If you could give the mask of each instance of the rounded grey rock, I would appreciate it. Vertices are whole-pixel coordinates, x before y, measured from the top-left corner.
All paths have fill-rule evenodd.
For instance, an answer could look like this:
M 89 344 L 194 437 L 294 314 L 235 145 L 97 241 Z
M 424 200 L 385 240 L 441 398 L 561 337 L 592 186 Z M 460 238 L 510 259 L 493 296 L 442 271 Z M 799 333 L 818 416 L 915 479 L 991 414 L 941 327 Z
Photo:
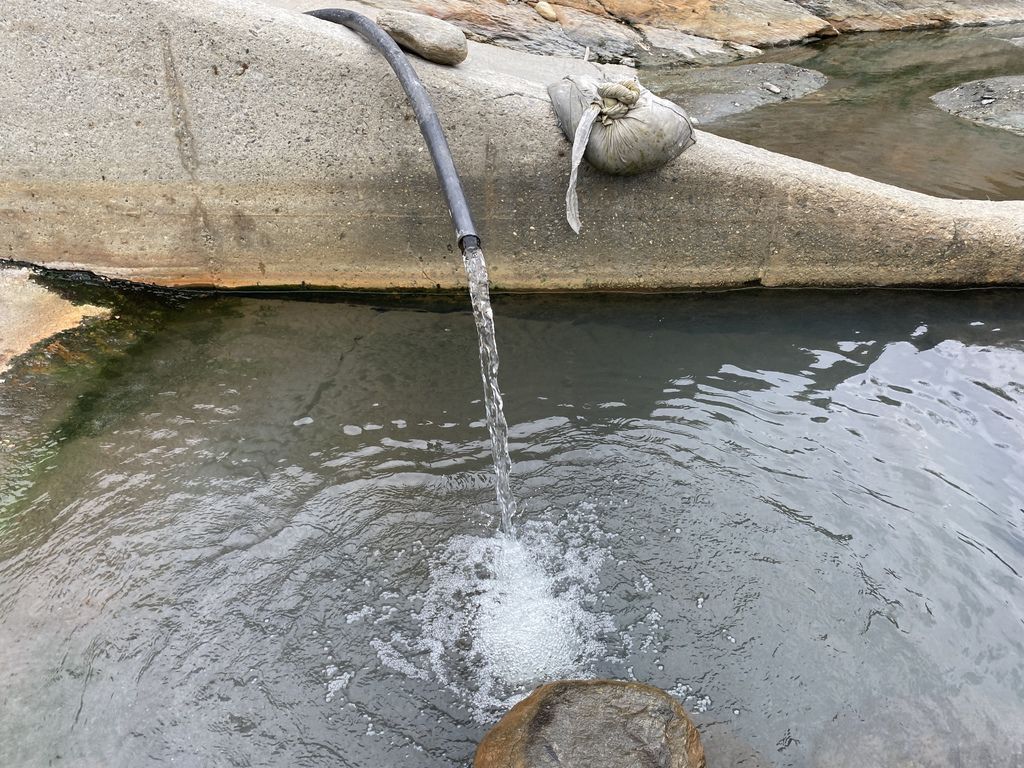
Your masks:
M 425 15 L 399 11 L 382 11 L 377 18 L 377 24 L 383 29 L 402 47 L 432 62 L 445 65 L 456 65 L 465 60 L 468 54 L 468 47 L 464 33 L 458 27 L 443 20 Z

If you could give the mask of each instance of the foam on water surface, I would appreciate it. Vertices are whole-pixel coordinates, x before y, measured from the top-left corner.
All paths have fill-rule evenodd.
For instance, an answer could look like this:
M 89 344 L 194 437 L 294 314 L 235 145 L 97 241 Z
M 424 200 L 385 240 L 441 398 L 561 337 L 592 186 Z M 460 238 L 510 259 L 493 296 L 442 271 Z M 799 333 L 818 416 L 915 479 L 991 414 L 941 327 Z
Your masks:
M 520 537 L 460 535 L 450 540 L 442 553 L 429 560 L 430 576 L 426 589 L 408 602 L 419 607 L 412 617 L 418 632 L 396 631 L 370 642 L 382 664 L 410 679 L 433 680 L 456 695 L 478 722 L 488 722 L 524 696 L 536 684 L 560 677 L 592 677 L 594 664 L 605 655 L 610 637 L 613 645 L 620 645 L 612 619 L 596 607 L 600 573 L 607 556 L 599 541 L 601 534 L 592 526 L 571 533 L 568 517 L 560 525 L 550 522 L 531 522 L 523 526 Z

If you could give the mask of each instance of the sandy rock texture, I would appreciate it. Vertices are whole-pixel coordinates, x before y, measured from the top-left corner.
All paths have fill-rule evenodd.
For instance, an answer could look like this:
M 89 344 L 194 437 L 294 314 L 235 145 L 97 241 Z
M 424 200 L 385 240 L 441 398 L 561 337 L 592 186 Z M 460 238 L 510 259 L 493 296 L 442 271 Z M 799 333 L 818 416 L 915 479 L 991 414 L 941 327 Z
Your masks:
M 811 12 L 825 20 L 840 32 L 871 31 L 1001 23 L 1021 21 L 1024 7 L 1019 0 L 795 0 Z
M 90 305 L 75 305 L 32 281 L 30 269 L 17 267 L 5 267 L 0 264 L 0 374 L 7 369 L 15 357 L 27 351 L 36 343 L 77 325 L 85 318 L 107 315 L 108 310 Z
M 660 95 L 684 106 L 690 116 L 702 124 L 709 123 L 728 115 L 748 111 L 763 105 L 800 98 L 822 88 L 829 81 L 826 76 L 814 70 L 781 63 L 759 63 L 717 68 L 694 68 L 683 70 L 672 70 L 664 74 L 652 73 L 653 80 L 647 83 Z
M 1013 133 L 1024 136 L 1024 76 L 1006 76 L 972 81 L 941 92 L 933 96 L 932 100 L 941 108 L 955 115 L 983 125 L 1004 129 Z

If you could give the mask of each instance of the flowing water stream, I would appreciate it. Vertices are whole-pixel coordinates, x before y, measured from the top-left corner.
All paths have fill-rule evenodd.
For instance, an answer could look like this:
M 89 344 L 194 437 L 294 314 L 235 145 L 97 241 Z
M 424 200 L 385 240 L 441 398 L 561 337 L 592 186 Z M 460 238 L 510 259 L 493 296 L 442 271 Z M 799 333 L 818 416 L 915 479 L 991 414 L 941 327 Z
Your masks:
M 588 596 L 581 585 L 593 582 L 593 574 L 585 577 L 575 552 L 565 551 L 545 568 L 540 558 L 552 548 L 546 536 L 529 535 L 521 541 L 516 533 L 516 503 L 510 487 L 511 465 L 508 429 L 498 377 L 499 361 L 486 264 L 480 248 L 467 248 L 464 259 L 478 340 L 487 425 L 496 478 L 496 492 L 500 516 L 500 532 L 494 537 L 459 536 L 448 542 L 442 555 L 431 564 L 432 585 L 424 598 L 424 608 L 418 616 L 421 627 L 419 637 L 392 636 L 390 645 L 378 641 L 375 647 L 397 669 L 409 671 L 407 657 L 425 654 L 430 658 L 430 669 L 437 680 L 459 692 L 456 680 L 468 673 L 480 682 L 467 701 L 475 717 L 482 719 L 513 704 L 526 687 L 575 673 L 586 658 L 594 656 L 598 650 L 593 640 L 596 620 L 581 607 Z
M 12 371 L 0 389 L 0 766 L 149 766 L 153 765 L 466 766 L 482 733 L 538 678 L 600 676 L 642 680 L 674 692 L 694 714 L 713 766 L 972 766 L 1017 768 L 1024 743 L 1024 481 L 1024 305 L 1020 291 L 942 293 L 749 291 L 672 297 L 495 297 L 519 509 L 516 542 L 496 534 L 492 446 L 481 397 L 474 319 L 461 300 L 290 301 L 232 296 L 115 307 L 116 319 L 92 329 L 86 347 L 72 334 Z
M 515 539 L 514 519 L 516 515 L 516 503 L 510 487 L 511 463 L 508 448 L 508 430 L 498 378 L 499 361 L 492 309 L 489 294 L 489 279 L 483 252 L 478 248 L 468 248 L 463 256 L 479 343 L 479 351 L 486 415 L 496 476 L 496 491 L 501 517 L 501 531 L 507 537 Z

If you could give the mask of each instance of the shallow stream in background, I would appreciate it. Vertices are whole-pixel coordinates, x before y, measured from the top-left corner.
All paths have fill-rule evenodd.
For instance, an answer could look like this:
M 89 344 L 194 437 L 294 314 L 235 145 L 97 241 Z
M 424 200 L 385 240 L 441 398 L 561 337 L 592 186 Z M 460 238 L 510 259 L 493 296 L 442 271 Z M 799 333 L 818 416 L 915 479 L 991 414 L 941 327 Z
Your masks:
M 0 383 L 0 413 L 6 421 L 0 513 L 0 765 L 465 766 L 483 732 L 534 676 L 599 676 L 642 679 L 679 695 L 702 729 L 710 766 L 1020 766 L 1024 745 L 1024 293 L 1010 290 L 956 293 L 751 291 L 667 297 L 497 297 L 495 314 L 523 535 L 521 548 L 495 540 L 496 510 L 473 322 L 467 303 L 394 305 L 227 297 L 158 303 L 91 330 L 89 353 L 77 360 L 73 337 Z
M 1024 138 L 1001 129 L 978 125 L 940 110 L 929 98 L 940 91 L 981 78 L 1024 74 L 1024 48 L 1010 43 L 1009 38 L 1024 37 L 1024 24 L 980 28 L 845 35 L 814 45 L 782 48 L 741 63 L 790 63 L 822 72 L 830 78 L 826 87 L 801 99 L 765 106 L 699 126 L 702 130 L 862 176 L 941 197 L 1003 200 L 1024 198 Z M 643 73 L 644 83 L 657 93 L 671 98 L 674 71 L 665 67 Z

